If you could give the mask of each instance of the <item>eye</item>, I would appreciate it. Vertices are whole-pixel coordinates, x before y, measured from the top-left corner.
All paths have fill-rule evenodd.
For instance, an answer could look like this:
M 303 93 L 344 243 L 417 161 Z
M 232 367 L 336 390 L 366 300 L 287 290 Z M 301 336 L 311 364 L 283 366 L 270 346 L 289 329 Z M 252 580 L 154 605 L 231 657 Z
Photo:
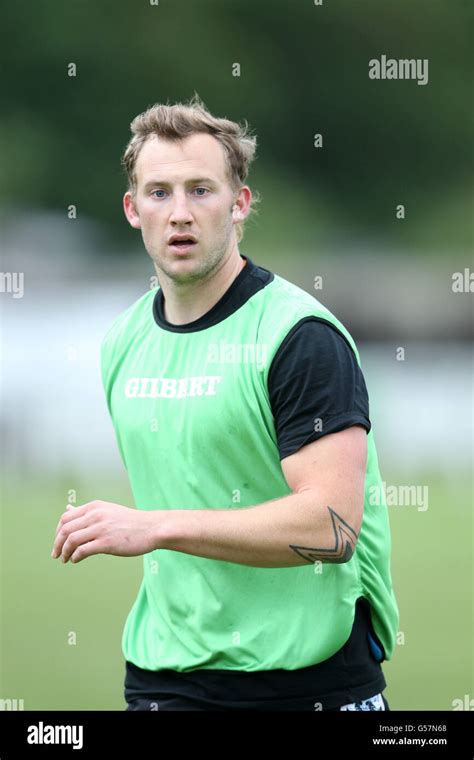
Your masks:
M 203 190 L 205 194 L 206 193 L 209 192 L 206 188 L 202 187 L 198 187 L 194 189 L 196 190 L 195 191 Z M 201 196 L 202 198 L 202 194 L 200 194 Z
M 156 193 L 165 193 L 165 191 L 163 190 L 156 190 L 152 192 L 153 193 L 151 194 L 156 196 Z M 163 197 L 162 195 L 161 197 Z

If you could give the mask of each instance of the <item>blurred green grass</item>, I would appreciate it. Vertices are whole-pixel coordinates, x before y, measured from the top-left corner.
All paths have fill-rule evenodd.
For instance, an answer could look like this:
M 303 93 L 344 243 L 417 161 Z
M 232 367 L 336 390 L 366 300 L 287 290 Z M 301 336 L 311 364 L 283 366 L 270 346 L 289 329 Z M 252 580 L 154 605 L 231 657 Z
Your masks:
M 23 699 L 25 710 L 125 710 L 123 694 L 124 663 L 121 650 L 121 637 L 124 621 L 137 593 L 142 575 L 142 557 L 122 558 L 101 555 L 89 558 L 77 565 L 64 565 L 50 557 L 56 526 L 68 500 L 68 488 L 76 488 L 78 505 L 97 498 L 132 506 L 133 502 L 125 476 L 115 478 L 113 482 L 78 484 L 77 478 L 64 476 L 59 480 L 26 479 L 21 483 L 8 482 L 2 492 L 2 533 L 0 698 Z M 392 575 L 400 610 L 400 628 L 405 642 L 397 645 L 392 660 L 383 665 L 388 686 L 385 693 L 392 710 L 452 710 L 452 700 L 473 694 L 472 651 L 472 493 L 469 473 L 448 480 L 438 473 L 420 473 L 411 482 L 429 485 L 429 507 L 424 513 L 415 506 L 390 507 L 390 519 L 392 530 Z M 387 483 L 396 484 L 407 480 L 383 474 Z M 71 632 L 76 636 L 76 645 L 68 643 Z

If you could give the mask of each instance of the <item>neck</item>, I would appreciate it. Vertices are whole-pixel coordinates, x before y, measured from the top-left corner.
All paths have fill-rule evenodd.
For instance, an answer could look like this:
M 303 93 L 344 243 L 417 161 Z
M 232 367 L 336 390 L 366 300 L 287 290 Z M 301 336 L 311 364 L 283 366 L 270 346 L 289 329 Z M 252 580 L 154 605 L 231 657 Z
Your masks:
M 200 280 L 182 284 L 178 284 L 168 277 L 160 277 L 160 286 L 163 292 L 164 300 L 164 317 L 170 324 L 181 325 L 197 320 L 209 311 L 221 298 L 245 265 L 245 261 L 240 255 L 236 248 L 216 269 Z

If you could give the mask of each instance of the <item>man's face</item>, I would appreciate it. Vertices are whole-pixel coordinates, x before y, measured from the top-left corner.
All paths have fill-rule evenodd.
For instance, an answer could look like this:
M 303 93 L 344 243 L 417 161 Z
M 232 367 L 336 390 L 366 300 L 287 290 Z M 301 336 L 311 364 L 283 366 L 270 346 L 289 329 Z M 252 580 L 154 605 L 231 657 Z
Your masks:
M 135 200 L 128 191 L 123 198 L 125 215 L 132 226 L 141 229 L 144 243 L 159 275 L 160 271 L 176 282 L 189 282 L 203 277 L 218 268 L 219 264 L 237 243 L 233 226 L 248 215 L 251 193 L 246 186 L 237 193 L 232 191 L 226 171 L 226 161 L 223 147 L 212 135 L 198 133 L 176 142 L 153 136 L 147 139 L 138 156 L 135 169 L 137 185 Z M 197 242 L 186 250 L 169 244 L 172 235 L 191 235 Z

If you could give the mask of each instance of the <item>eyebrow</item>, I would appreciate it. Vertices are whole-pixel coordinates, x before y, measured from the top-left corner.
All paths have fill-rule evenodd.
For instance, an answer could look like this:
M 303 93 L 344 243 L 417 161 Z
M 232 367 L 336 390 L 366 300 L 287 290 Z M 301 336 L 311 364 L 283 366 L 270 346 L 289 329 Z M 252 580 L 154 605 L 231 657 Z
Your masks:
M 215 185 L 217 185 L 217 181 L 211 178 L 205 177 L 197 177 L 195 178 L 191 178 L 185 181 L 185 185 L 189 185 L 201 183 L 205 183 Z M 157 179 L 153 179 L 155 180 L 150 180 L 145 184 L 144 189 L 146 191 L 152 187 L 157 185 L 162 186 L 170 187 L 171 183 Z

